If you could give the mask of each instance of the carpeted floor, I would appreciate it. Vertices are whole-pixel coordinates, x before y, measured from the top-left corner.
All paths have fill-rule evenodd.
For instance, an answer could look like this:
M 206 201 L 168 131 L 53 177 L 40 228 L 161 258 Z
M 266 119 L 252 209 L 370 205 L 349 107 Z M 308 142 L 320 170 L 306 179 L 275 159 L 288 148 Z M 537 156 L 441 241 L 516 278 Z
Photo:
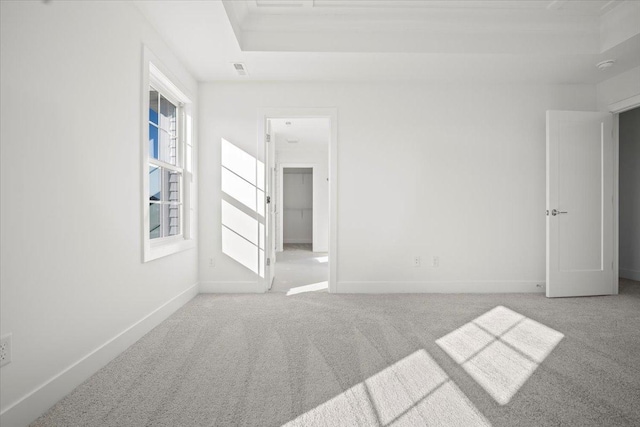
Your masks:
M 39 426 L 180 426 L 381 425 L 604 426 L 640 425 L 640 282 L 622 281 L 620 296 L 552 299 L 536 294 L 464 295 L 334 295 L 323 293 L 244 295 L 199 295 L 70 394 L 32 425 Z

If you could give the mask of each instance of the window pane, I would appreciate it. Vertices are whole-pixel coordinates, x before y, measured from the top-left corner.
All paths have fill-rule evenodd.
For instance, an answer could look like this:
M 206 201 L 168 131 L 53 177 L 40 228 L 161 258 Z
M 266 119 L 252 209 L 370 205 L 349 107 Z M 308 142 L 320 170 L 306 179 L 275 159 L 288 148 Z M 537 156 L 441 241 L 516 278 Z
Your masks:
M 163 220 L 165 236 L 172 236 L 180 234 L 180 217 L 181 205 L 167 204 L 163 204 Z
M 149 126 L 149 158 L 159 159 L 159 147 L 158 132 L 158 128 L 154 125 L 150 123 Z
M 161 168 L 150 164 L 149 169 L 149 201 L 161 201 Z
M 180 185 L 181 173 L 172 171 L 167 169 L 163 169 L 162 177 L 163 181 L 162 202 L 172 202 L 176 203 L 181 201 L 180 192 Z
M 175 135 L 176 131 L 176 106 L 169 101 L 165 97 L 160 96 L 160 111 L 161 115 L 160 120 L 160 127 L 164 130 Z
M 176 143 L 176 139 L 171 137 L 169 133 L 162 129 L 161 128 L 160 132 L 160 157 L 159 159 L 169 164 L 176 165 L 176 154 L 177 150 Z
M 158 102 L 159 104 L 158 96 L 158 92 L 151 88 L 149 94 L 149 121 L 153 123 L 158 124 Z
M 158 238 L 161 237 L 161 210 L 162 205 L 155 203 L 150 203 L 149 209 L 150 219 L 150 239 Z

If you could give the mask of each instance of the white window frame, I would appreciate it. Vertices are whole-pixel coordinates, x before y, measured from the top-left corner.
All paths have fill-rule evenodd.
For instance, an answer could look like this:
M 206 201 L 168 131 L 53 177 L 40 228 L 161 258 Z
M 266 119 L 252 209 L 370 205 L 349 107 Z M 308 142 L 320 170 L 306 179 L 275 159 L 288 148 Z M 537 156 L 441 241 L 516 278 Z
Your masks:
M 192 103 L 185 90 L 179 86 L 179 80 L 166 77 L 170 75 L 158 59 L 145 47 L 143 57 L 142 104 L 141 170 L 142 180 L 142 225 L 143 263 L 186 250 L 195 248 L 195 237 L 192 226 L 193 152 L 193 116 Z M 149 177 L 149 167 L 150 163 L 168 169 L 180 171 L 182 175 L 180 186 L 181 210 L 180 219 L 181 223 L 179 235 L 150 239 Z M 177 165 L 172 165 L 156 159 L 152 159 L 149 155 L 149 93 L 151 86 L 168 100 L 177 106 L 178 135 L 177 144 Z

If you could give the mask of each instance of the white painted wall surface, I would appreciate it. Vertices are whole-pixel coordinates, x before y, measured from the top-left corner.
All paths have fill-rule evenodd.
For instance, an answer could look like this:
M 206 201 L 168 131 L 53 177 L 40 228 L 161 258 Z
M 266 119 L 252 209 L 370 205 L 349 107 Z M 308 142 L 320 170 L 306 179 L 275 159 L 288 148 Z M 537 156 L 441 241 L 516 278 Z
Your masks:
M 619 276 L 635 280 L 640 280 L 640 107 L 634 109 L 620 114 L 619 119 L 619 141 L 620 145 L 619 186 Z
M 630 70 L 604 81 L 597 85 L 598 106 L 600 111 L 609 111 L 608 105 L 628 99 L 635 96 L 640 96 L 640 66 Z
M 220 140 L 225 137 L 254 155 L 264 150 L 256 144 L 258 107 L 336 107 L 338 111 L 338 199 L 337 278 L 339 292 L 476 291 L 535 291 L 545 276 L 545 111 L 549 109 L 568 110 L 595 110 L 597 96 L 593 85 L 461 85 L 407 84 L 213 83 L 200 85 L 201 124 L 200 251 L 202 259 L 216 258 L 215 269 L 202 262 L 199 277 L 215 290 L 217 284 L 229 289 L 261 291 L 256 276 L 220 253 Z M 422 267 L 411 267 L 414 255 L 422 258 Z M 432 256 L 439 256 L 439 267 L 431 268 Z
M 291 173 L 284 170 L 283 181 L 283 239 L 284 243 L 312 243 L 313 231 L 313 175 L 310 168 L 305 173 Z
M 141 173 L 140 169 L 142 52 L 144 42 L 197 100 L 197 84 L 139 12 L 128 2 L 1 2 L 1 237 L 1 334 L 13 333 L 13 362 L 2 368 L 0 389 L 3 427 L 27 424 L 197 292 L 197 249 L 190 250 L 143 264 L 141 236 Z

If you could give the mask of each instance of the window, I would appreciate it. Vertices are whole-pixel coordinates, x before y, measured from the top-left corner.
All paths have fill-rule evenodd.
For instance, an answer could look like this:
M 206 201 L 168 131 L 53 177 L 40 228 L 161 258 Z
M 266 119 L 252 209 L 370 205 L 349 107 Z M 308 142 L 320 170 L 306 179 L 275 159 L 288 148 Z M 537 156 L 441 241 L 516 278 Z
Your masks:
M 183 175 L 182 158 L 179 154 L 181 143 L 179 135 L 182 127 L 182 107 L 171 101 L 161 92 L 151 85 L 149 89 L 149 110 L 148 115 L 149 137 L 149 231 L 149 239 L 156 239 L 173 236 L 178 236 L 182 234 L 182 203 L 181 199 Z
M 148 261 L 196 246 L 190 228 L 191 197 L 193 177 L 191 167 L 192 144 L 191 137 L 191 101 L 148 57 L 152 54 L 145 50 L 146 78 L 144 83 L 143 106 L 144 127 L 143 136 L 142 158 L 143 180 L 143 222 L 144 262 Z

